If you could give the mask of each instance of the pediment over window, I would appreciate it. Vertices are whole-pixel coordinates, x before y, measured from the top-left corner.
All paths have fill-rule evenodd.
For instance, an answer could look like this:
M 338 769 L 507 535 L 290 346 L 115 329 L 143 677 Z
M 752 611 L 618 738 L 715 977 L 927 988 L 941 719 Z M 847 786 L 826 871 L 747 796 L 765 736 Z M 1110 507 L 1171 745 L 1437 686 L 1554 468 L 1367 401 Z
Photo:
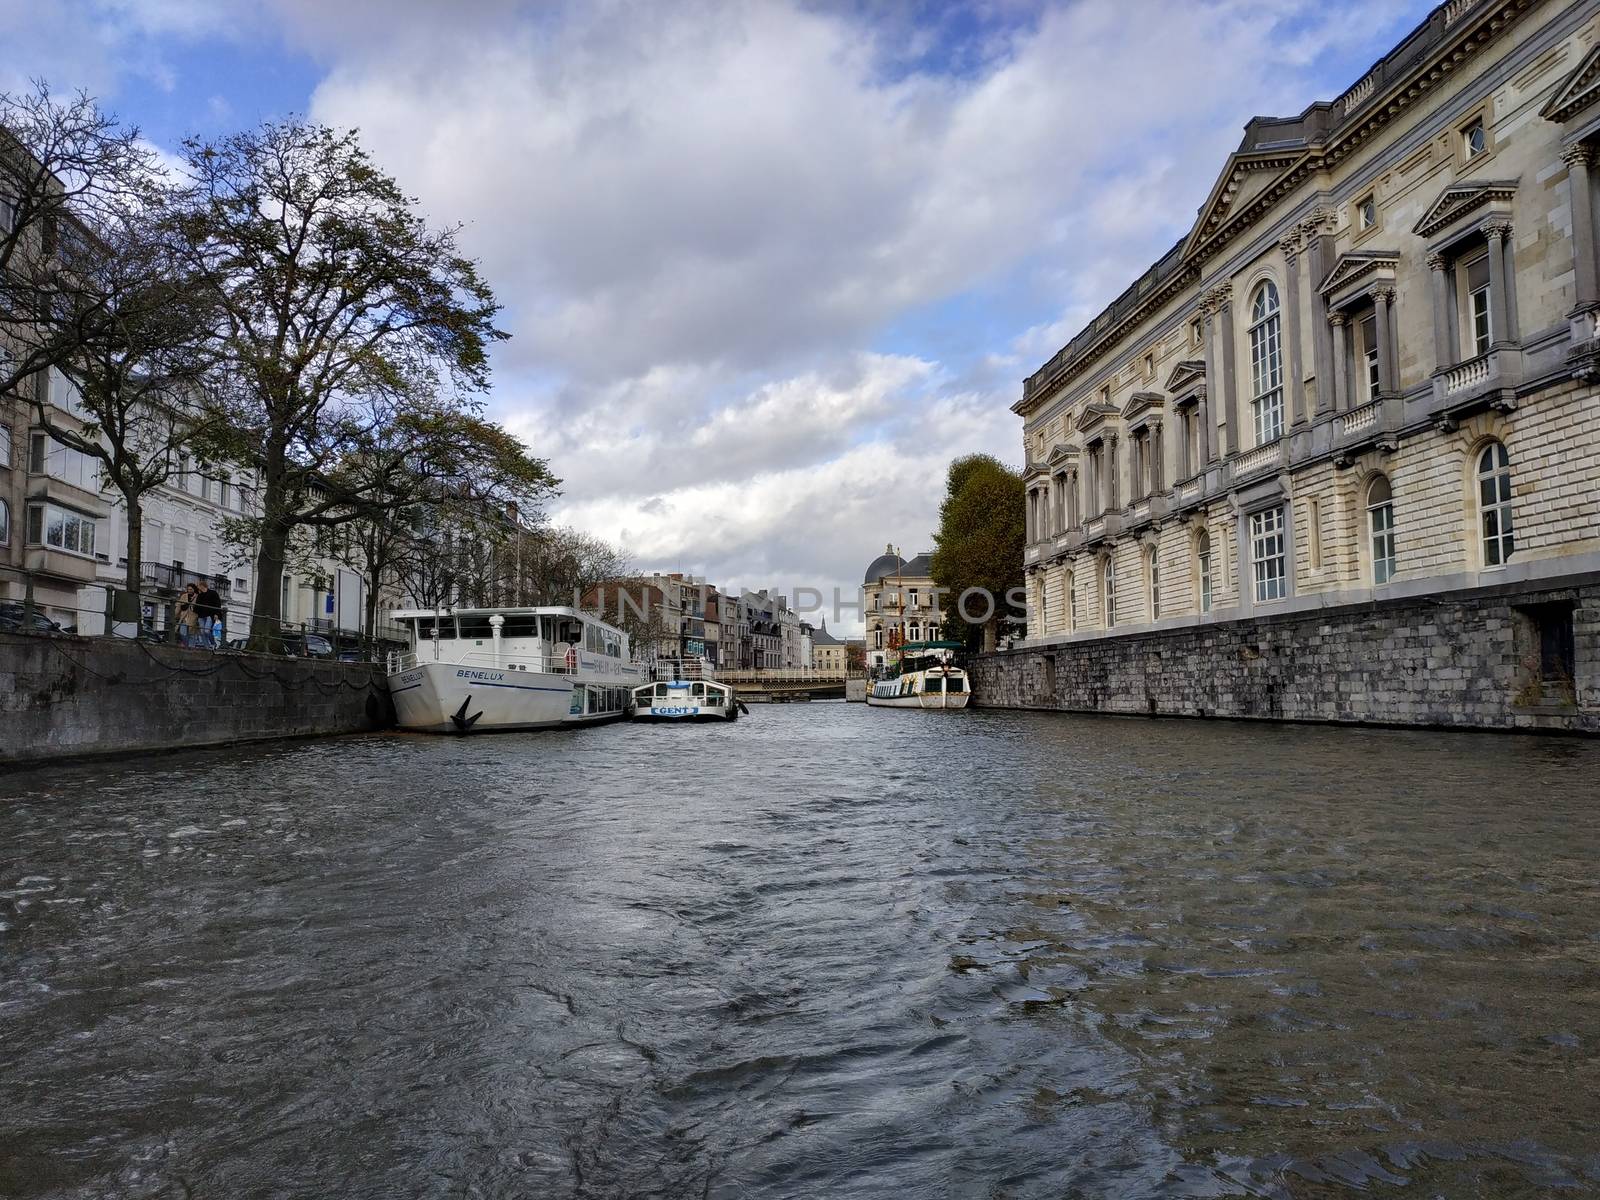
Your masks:
M 1138 392 L 1133 395 L 1121 411 L 1121 418 L 1130 424 L 1149 420 L 1151 414 L 1158 416 L 1164 410 L 1166 399 L 1162 394 L 1154 392 Z
M 1079 454 L 1078 447 L 1057 443 L 1052 449 L 1046 461 L 1050 467 L 1055 468 L 1076 462 Z
M 1516 180 L 1508 181 L 1464 181 L 1446 187 L 1413 228 L 1413 232 L 1425 238 L 1432 238 L 1449 228 L 1455 222 L 1490 211 L 1502 211 L 1508 217 L 1517 186 Z
M 1086 406 L 1083 412 L 1078 419 L 1075 428 L 1082 433 L 1090 433 L 1102 425 L 1106 418 L 1117 416 L 1119 411 L 1113 404 L 1096 402 Z
M 1169 394 L 1178 395 L 1193 389 L 1198 385 L 1203 388 L 1206 380 L 1205 362 L 1198 360 L 1187 360 L 1177 363 L 1165 382 L 1165 389 Z
M 1588 52 L 1557 87 L 1540 111 L 1542 117 L 1556 123 L 1566 122 L 1584 110 L 1600 102 L 1600 44 Z
M 1030 482 L 1037 478 L 1042 479 L 1048 475 L 1048 462 L 1035 459 L 1030 459 L 1025 466 L 1023 473 L 1025 482 Z
M 1329 273 L 1318 286 L 1319 292 L 1325 297 L 1330 308 L 1337 309 L 1362 296 L 1376 285 L 1394 286 L 1400 255 L 1399 251 L 1383 250 L 1350 251 L 1340 256 Z

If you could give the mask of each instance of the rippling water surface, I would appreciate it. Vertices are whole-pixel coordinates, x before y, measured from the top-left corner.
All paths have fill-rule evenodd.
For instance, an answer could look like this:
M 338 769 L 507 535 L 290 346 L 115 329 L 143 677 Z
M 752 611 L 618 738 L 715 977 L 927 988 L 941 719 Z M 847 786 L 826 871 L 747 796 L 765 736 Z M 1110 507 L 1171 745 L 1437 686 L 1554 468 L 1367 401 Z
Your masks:
M 930 714 L 818 703 L 764 708 L 730 728 L 623 727 L 453 740 L 391 735 L 78 766 L 0 778 L 0 1192 L 12 1197 L 713 1197 L 1600 1196 L 1600 744 L 1561 740 L 991 713 Z

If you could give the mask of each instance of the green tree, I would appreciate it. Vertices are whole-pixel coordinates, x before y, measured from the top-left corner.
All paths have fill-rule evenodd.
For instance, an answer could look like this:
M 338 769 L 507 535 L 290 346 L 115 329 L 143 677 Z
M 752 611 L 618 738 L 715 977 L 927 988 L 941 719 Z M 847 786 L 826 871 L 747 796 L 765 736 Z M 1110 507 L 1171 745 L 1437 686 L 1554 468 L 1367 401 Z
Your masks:
M 1013 592 L 1022 589 L 1025 539 L 1025 491 L 1021 475 L 989 455 L 970 455 L 955 459 L 948 468 L 946 497 L 942 504 L 931 569 L 932 577 L 943 594 L 943 628 L 947 636 L 961 634 L 971 649 L 993 650 L 1001 623 L 1010 611 Z M 968 622 L 961 614 L 962 596 L 975 588 L 988 596 L 972 595 L 965 608 L 976 620 L 988 612 L 987 619 Z
M 351 473 L 339 486 L 328 483 L 419 402 L 435 413 L 473 415 L 489 379 L 489 345 L 507 336 L 493 325 L 499 305 L 474 263 L 458 251 L 455 228 L 429 229 L 414 201 L 368 157 L 354 133 L 289 119 L 215 141 L 188 140 L 182 152 L 188 178 L 170 207 L 191 272 L 219 312 L 223 360 L 230 366 L 232 458 L 258 465 L 261 512 L 256 546 L 257 590 L 253 607 L 253 638 L 267 640 L 281 623 L 281 580 L 293 533 L 305 526 L 328 527 L 360 519 L 369 501 L 382 496 L 382 474 Z

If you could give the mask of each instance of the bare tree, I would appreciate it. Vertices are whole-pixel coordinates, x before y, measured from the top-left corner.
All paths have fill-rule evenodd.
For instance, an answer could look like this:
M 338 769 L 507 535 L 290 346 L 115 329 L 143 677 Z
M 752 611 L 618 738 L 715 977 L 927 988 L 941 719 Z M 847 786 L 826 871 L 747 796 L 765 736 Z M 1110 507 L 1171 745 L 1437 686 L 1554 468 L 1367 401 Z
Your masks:
M 59 102 L 43 82 L 35 82 L 30 93 L 0 92 L 0 394 L 14 394 L 45 368 L 70 361 L 105 315 L 101 306 L 82 294 L 80 273 L 85 255 L 92 250 L 91 230 L 114 225 L 152 178 L 152 160 L 134 128 L 121 125 L 83 92 Z
M 395 181 L 375 165 L 352 133 L 292 119 L 212 142 L 189 140 L 182 153 L 190 179 L 178 196 L 175 215 L 188 262 L 220 312 L 223 350 L 235 383 L 235 456 L 257 462 L 262 481 L 253 636 L 267 638 L 279 623 L 281 583 L 291 535 L 299 526 L 356 521 L 374 492 L 354 473 L 338 486 L 325 486 L 352 456 L 381 441 L 384 427 L 422 395 L 438 410 L 465 415 L 477 410 L 473 396 L 488 386 L 488 345 L 506 336 L 492 324 L 499 306 L 473 263 L 458 252 L 455 229 L 430 230 Z

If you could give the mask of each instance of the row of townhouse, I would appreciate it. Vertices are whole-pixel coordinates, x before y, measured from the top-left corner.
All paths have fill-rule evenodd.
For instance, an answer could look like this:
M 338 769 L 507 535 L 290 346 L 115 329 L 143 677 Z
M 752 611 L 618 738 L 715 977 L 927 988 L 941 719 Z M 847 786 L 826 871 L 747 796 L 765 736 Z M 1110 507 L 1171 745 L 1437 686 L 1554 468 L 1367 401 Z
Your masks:
M 1344 94 L 1292 117 L 1252 119 L 1187 235 L 1027 381 L 1013 410 L 1025 421 L 1028 641 L 1034 647 L 1273 614 L 1517 584 L 1572 582 L 1600 569 L 1600 258 L 1600 196 L 1600 9 L 1558 0 L 1449 0 Z M 1568 596 L 1531 615 L 1540 679 L 1571 682 L 1583 652 L 1583 597 Z
M 75 385 L 55 368 L 35 375 L 28 386 L 41 390 L 0 399 L 0 567 L 0 602 L 18 603 L 30 594 L 37 609 L 64 627 L 91 634 L 104 631 L 108 589 L 124 588 L 130 543 L 128 512 L 120 494 L 103 483 L 98 461 L 51 438 L 39 422 L 37 403 L 44 403 L 52 425 L 79 430 L 87 419 Z M 180 453 L 173 475 L 143 498 L 139 573 L 145 623 L 160 631 L 172 621 L 172 603 L 188 583 L 210 583 L 222 597 L 230 630 L 242 634 L 255 594 L 253 548 L 229 540 L 227 523 L 259 511 L 253 473 L 244 468 L 199 463 Z M 365 633 L 366 581 L 342 557 L 328 553 L 285 573 L 280 600 L 284 623 L 295 628 L 355 634 Z M 383 607 L 399 606 L 401 596 L 386 596 Z
M 599 586 L 583 595 L 583 604 L 610 619 L 628 615 L 644 620 L 641 652 L 661 658 L 701 658 L 717 669 L 799 669 L 813 666 L 811 626 L 801 620 L 784 596 L 768 589 L 734 592 L 708 583 L 704 578 L 678 573 L 655 573 Z

